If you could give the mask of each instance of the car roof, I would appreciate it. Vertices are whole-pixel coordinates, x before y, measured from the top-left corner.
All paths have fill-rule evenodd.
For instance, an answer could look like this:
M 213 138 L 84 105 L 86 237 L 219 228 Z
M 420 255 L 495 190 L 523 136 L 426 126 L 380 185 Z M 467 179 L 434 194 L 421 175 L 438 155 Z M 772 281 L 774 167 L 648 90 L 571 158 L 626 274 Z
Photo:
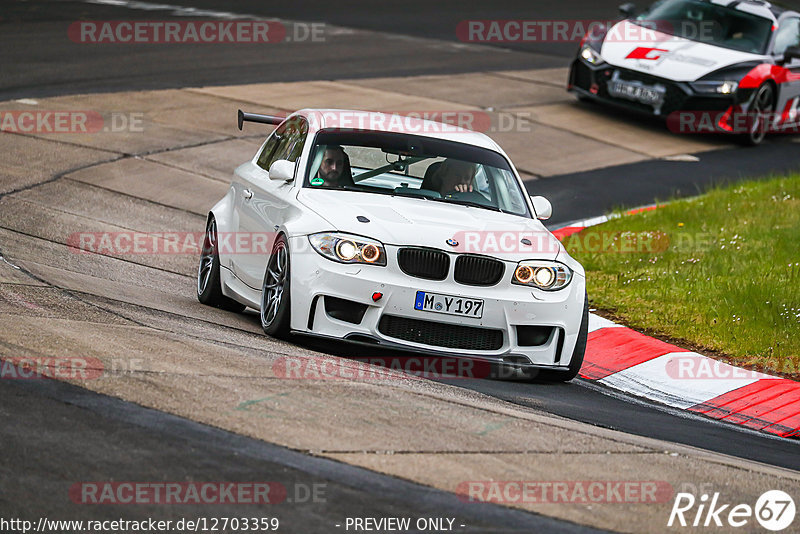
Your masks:
M 711 0 L 711 3 L 718 5 L 727 7 L 759 16 L 775 21 L 787 10 L 771 3 L 765 0 Z
M 457 120 L 469 120 L 482 123 L 492 120 L 486 112 L 474 110 L 455 110 L 443 112 L 408 112 L 407 116 L 400 113 L 385 113 L 359 110 L 308 108 L 297 111 L 290 116 L 303 116 L 308 120 L 310 133 L 324 129 L 334 129 L 339 128 L 357 130 L 402 133 L 464 143 L 504 153 L 497 143 L 485 134 L 450 124 L 422 118 L 419 116 L 446 116 L 460 113 L 465 114 Z

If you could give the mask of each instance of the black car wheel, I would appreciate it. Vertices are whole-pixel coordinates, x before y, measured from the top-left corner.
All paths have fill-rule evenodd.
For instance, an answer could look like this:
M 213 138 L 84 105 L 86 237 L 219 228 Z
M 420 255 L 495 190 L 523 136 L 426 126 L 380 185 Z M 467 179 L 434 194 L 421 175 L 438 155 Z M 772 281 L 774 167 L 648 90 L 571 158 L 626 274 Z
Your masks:
M 206 229 L 197 277 L 197 297 L 201 303 L 230 311 L 240 312 L 247 307 L 227 297 L 222 293 L 220 277 L 220 263 L 217 242 L 217 227 L 215 219 L 211 217 L 208 222 Z
M 288 245 L 285 236 L 281 235 L 276 240 L 266 270 L 262 287 L 261 308 L 260 313 L 262 327 L 265 333 L 273 337 L 284 338 L 289 334 L 290 312 L 290 262 Z
M 750 118 L 748 122 L 748 132 L 745 138 L 746 143 L 753 146 L 760 144 L 765 138 L 770 126 L 774 111 L 774 90 L 771 84 L 766 83 L 761 85 L 755 95 L 749 112 Z

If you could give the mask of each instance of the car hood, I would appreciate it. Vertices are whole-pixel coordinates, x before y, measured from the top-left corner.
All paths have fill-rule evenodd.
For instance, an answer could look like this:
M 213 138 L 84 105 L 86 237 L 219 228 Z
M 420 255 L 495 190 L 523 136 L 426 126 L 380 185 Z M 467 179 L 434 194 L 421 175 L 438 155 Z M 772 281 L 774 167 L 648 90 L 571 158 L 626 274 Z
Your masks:
M 298 195 L 298 201 L 325 219 L 339 231 L 374 238 L 387 245 L 406 245 L 428 247 L 456 252 L 482 254 L 510 261 L 519 261 L 525 259 L 554 259 L 562 250 L 561 243 L 537 220 L 497 212 L 485 209 L 416 198 L 346 191 L 303 188 Z M 365 218 L 370 222 L 360 222 L 358 217 Z M 457 241 L 456 245 L 449 244 L 448 240 Z M 521 242 L 526 238 L 530 245 Z
M 747 61 L 763 61 L 766 56 L 733 50 L 690 40 L 651 30 L 646 30 L 626 20 L 615 25 L 608 32 L 601 48 L 601 55 L 606 62 L 612 65 L 676 81 L 694 81 L 716 70 Z M 645 55 L 653 59 L 639 59 L 627 57 L 631 55 Z M 626 36 L 641 36 L 651 40 L 626 39 Z

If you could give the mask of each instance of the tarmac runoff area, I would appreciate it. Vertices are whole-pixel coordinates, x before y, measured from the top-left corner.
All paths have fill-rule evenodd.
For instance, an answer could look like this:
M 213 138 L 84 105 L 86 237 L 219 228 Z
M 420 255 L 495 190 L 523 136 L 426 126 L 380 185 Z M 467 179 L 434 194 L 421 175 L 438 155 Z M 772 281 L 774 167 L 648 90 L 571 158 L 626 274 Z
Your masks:
M 195 298 L 196 255 L 164 254 L 114 256 L 77 253 L 66 245 L 74 232 L 201 232 L 208 208 L 226 192 L 232 168 L 253 155 L 266 133 L 255 124 L 236 131 L 235 109 L 282 114 L 301 107 L 363 108 L 394 111 L 455 110 L 515 115 L 529 130 L 490 131 L 529 179 L 720 148 L 720 142 L 676 136 L 650 124 L 615 123 L 615 145 L 606 138 L 611 116 L 576 103 L 563 90 L 564 70 L 470 74 L 456 76 L 269 84 L 64 97 L 1 103 L 3 110 L 82 110 L 141 120 L 141 127 L 110 133 L 1 133 L 5 156 L 0 163 L 0 311 L 3 327 L 0 355 L 6 362 L 25 357 L 73 357 L 90 362 L 90 376 L 58 377 L 86 389 L 264 441 L 449 491 L 498 500 L 507 505 L 595 527 L 628 532 L 664 532 L 676 492 L 704 484 L 724 494 L 725 502 L 754 504 L 763 492 L 777 487 L 794 495 L 800 491 L 800 476 L 796 472 L 574 422 L 462 389 L 389 371 L 376 376 L 361 365 L 263 336 L 256 314 L 237 315 L 203 306 Z M 589 483 L 593 481 L 629 483 L 643 491 L 621 503 L 616 496 L 589 503 L 558 499 L 521 498 L 505 481 Z M 339 369 L 355 378 L 311 380 L 285 379 L 279 371 L 288 359 L 300 359 L 310 365 Z M 643 482 L 671 488 L 668 499 Z M 743 530 L 760 528 L 752 519 Z

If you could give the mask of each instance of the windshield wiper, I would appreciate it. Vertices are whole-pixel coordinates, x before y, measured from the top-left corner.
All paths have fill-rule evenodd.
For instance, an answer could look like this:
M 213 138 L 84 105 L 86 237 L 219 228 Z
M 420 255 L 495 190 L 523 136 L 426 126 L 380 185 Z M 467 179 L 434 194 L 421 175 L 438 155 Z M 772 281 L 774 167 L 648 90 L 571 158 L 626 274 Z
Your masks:
M 407 192 L 399 192 L 395 190 L 392 190 L 391 193 L 392 196 L 400 196 L 404 197 L 413 198 L 432 199 L 432 197 L 421 193 Z
M 346 185 L 341 186 L 326 188 L 326 189 L 337 190 L 342 190 L 358 192 L 365 193 L 390 194 L 392 191 L 373 189 L 375 188 L 366 189 L 367 186 L 360 186 L 356 185 L 354 186 Z
M 445 198 L 437 199 L 435 198 L 431 200 L 434 200 L 452 204 L 466 205 L 467 206 L 481 208 L 499 212 L 506 213 L 498 207 L 467 200 L 448 200 Z

